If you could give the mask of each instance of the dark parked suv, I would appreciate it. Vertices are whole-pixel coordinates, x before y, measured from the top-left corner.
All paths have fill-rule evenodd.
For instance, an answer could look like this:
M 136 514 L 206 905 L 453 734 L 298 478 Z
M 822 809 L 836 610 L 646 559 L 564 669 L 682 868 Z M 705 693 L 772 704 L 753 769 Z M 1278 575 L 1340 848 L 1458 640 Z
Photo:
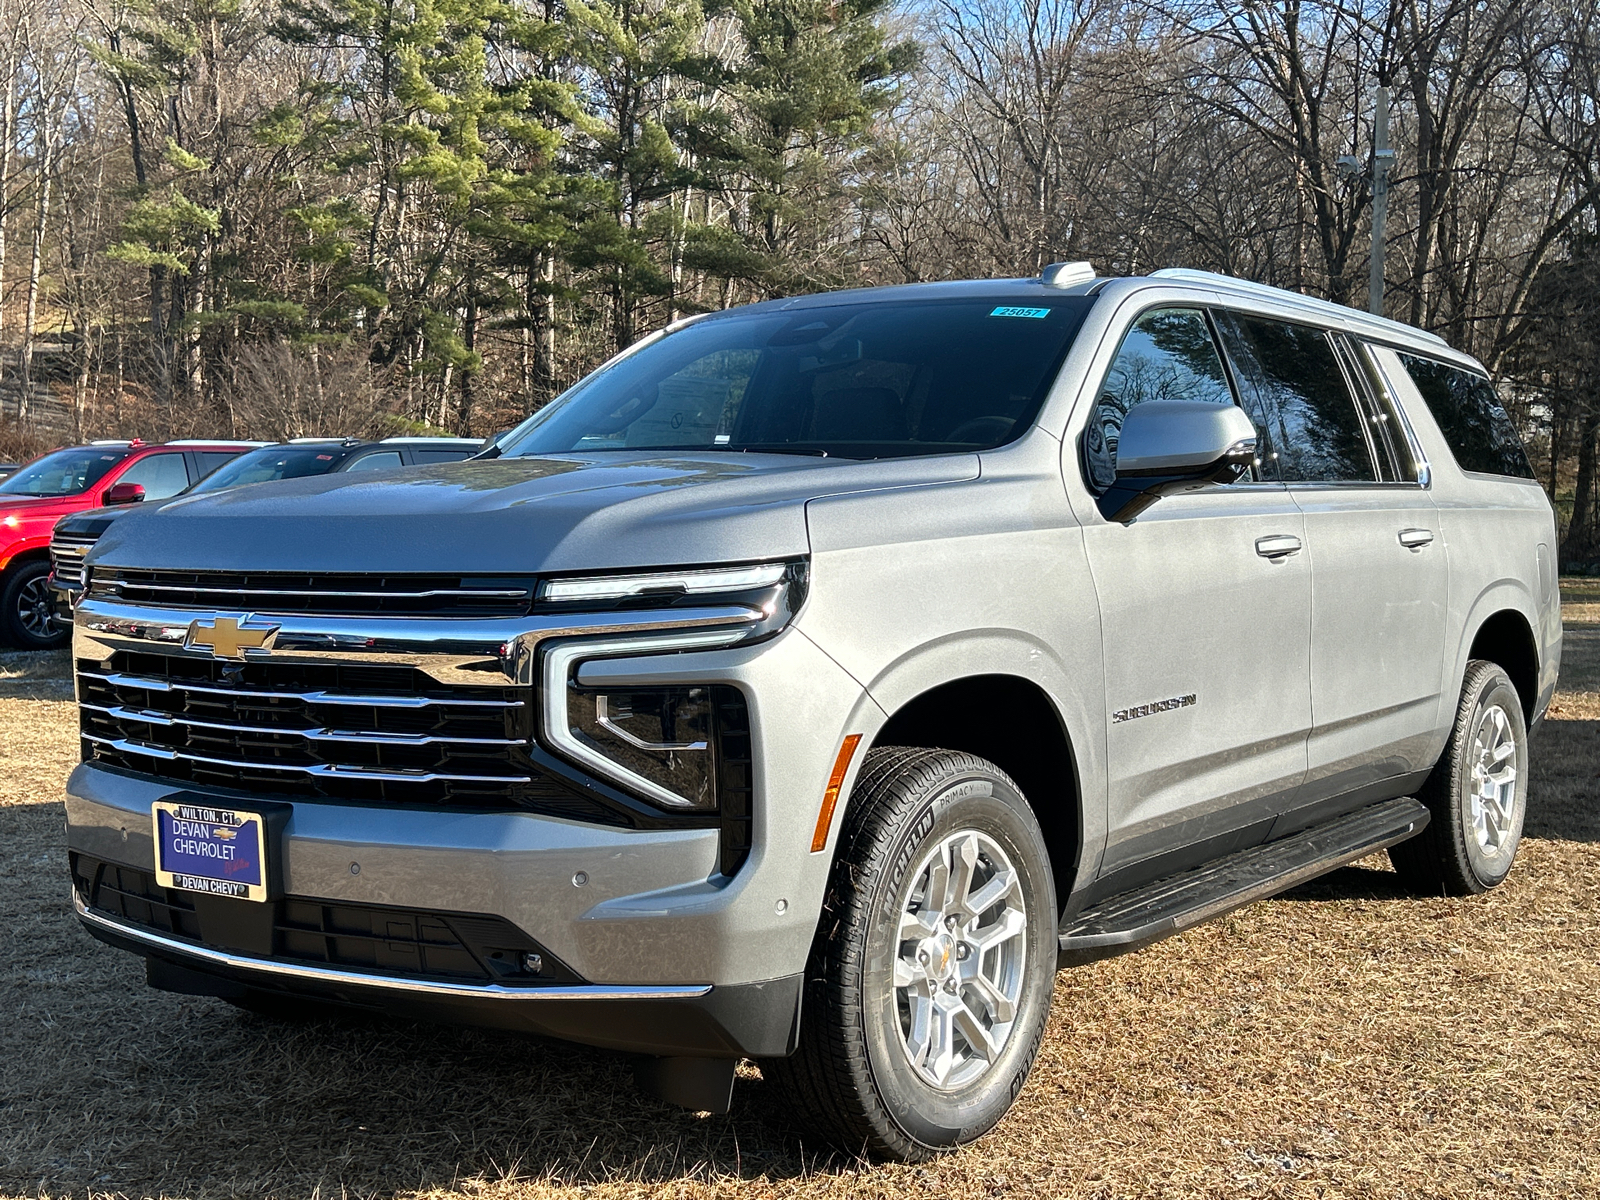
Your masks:
M 209 472 L 178 495 L 185 497 L 256 483 L 334 473 L 386 471 L 404 466 L 459 461 L 481 450 L 485 444 L 475 439 L 439 437 L 397 437 L 374 442 L 345 439 L 300 438 L 288 443 L 256 445 L 256 450 L 210 463 Z M 50 543 L 51 572 L 48 581 L 57 624 L 70 629 L 72 604 L 82 590 L 84 557 L 118 518 L 131 510 L 126 503 L 120 506 L 96 508 L 74 513 L 56 523 Z M 148 500 L 172 498 L 172 492 L 165 495 L 139 497 Z

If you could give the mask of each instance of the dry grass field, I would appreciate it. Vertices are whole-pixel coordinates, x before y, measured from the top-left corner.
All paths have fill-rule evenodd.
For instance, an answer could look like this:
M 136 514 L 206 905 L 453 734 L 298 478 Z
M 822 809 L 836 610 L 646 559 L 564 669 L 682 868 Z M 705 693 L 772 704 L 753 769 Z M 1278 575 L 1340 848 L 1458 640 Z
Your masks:
M 618 1057 L 504 1034 L 356 1020 L 285 1028 L 211 1001 L 149 992 L 136 960 L 91 942 L 69 915 L 59 787 L 77 752 L 65 656 L 0 655 L 0 886 L 4 1020 L 0 1024 L 0 1193 L 19 1196 L 258 1197 L 466 1196 L 478 1200 L 639 1197 L 1335 1197 L 1600 1196 L 1600 585 L 1570 580 L 1564 690 L 1535 743 L 1531 811 L 1519 866 L 1503 889 L 1476 900 L 1407 899 L 1377 858 L 1134 955 L 1060 974 L 1047 1046 L 1015 1111 L 994 1135 L 924 1168 L 882 1167 L 827 1154 L 788 1122 L 754 1070 L 741 1076 L 731 1117 L 695 1116 L 640 1097 Z

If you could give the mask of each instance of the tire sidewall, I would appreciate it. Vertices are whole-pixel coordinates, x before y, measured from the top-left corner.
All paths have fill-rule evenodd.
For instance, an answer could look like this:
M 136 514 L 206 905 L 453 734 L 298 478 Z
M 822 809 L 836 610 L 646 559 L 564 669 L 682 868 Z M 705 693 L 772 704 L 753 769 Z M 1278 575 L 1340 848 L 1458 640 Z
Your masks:
M 931 1149 L 971 1141 L 993 1127 L 1011 1106 L 1025 1081 L 1041 1040 L 1052 992 L 1056 958 L 1056 917 L 1052 878 L 1037 824 L 1023 799 L 1004 778 L 988 771 L 967 769 L 940 781 L 894 832 L 883 873 L 872 890 L 860 979 L 863 1029 L 871 1078 L 887 1113 L 906 1136 Z M 915 869 L 933 844 L 962 829 L 990 836 L 1006 853 L 1021 880 L 1027 917 L 1023 982 L 1015 1023 L 998 1062 L 972 1084 L 952 1092 L 937 1091 L 917 1076 L 902 1046 L 893 976 L 900 920 Z
M 1528 742 L 1519 695 L 1503 671 L 1496 669 L 1485 674 L 1470 707 L 1463 705 L 1465 721 L 1458 735 L 1450 801 L 1458 852 L 1466 874 L 1484 890 L 1495 887 L 1507 877 L 1513 865 L 1526 817 L 1528 784 Z M 1490 707 L 1499 707 L 1505 712 L 1514 735 L 1516 750 L 1515 812 L 1512 831 L 1506 850 L 1490 859 L 1478 846 L 1471 813 L 1470 802 L 1473 736 L 1482 714 Z

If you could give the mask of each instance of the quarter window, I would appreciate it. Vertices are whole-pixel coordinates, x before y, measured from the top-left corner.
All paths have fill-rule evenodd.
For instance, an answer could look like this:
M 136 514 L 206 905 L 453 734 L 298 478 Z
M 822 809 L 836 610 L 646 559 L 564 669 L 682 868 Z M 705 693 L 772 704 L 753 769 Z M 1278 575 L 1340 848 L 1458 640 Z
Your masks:
M 1253 409 L 1267 426 L 1278 477 L 1287 482 L 1373 482 L 1378 479 L 1364 422 L 1327 332 L 1317 328 L 1235 313 L 1224 328 L 1230 353 L 1239 371 L 1243 389 L 1256 395 Z
M 1102 491 L 1115 482 L 1116 452 L 1124 419 L 1133 407 L 1149 400 L 1186 400 L 1232 405 L 1234 398 L 1206 317 L 1199 309 L 1157 309 L 1139 317 L 1125 335 L 1101 388 L 1095 413 L 1084 435 L 1084 453 L 1090 483 Z
M 1500 403 L 1492 383 L 1484 376 L 1422 357 L 1402 353 L 1398 355 L 1444 435 L 1459 466 L 1467 471 L 1531 479 L 1536 478 L 1510 415 Z

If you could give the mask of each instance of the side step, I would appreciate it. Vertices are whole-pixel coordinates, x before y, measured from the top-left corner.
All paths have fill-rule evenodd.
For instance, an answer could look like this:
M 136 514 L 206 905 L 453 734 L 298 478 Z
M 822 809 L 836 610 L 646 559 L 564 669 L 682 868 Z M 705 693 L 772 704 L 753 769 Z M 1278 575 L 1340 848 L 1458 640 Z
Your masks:
M 1284 838 L 1226 856 L 1196 868 L 1105 899 L 1072 918 L 1059 932 L 1060 963 L 1066 965 L 1093 961 L 1135 949 L 1242 906 L 1276 894 L 1413 836 L 1424 829 L 1431 817 L 1428 808 L 1412 798 L 1400 798 L 1373 805 Z

